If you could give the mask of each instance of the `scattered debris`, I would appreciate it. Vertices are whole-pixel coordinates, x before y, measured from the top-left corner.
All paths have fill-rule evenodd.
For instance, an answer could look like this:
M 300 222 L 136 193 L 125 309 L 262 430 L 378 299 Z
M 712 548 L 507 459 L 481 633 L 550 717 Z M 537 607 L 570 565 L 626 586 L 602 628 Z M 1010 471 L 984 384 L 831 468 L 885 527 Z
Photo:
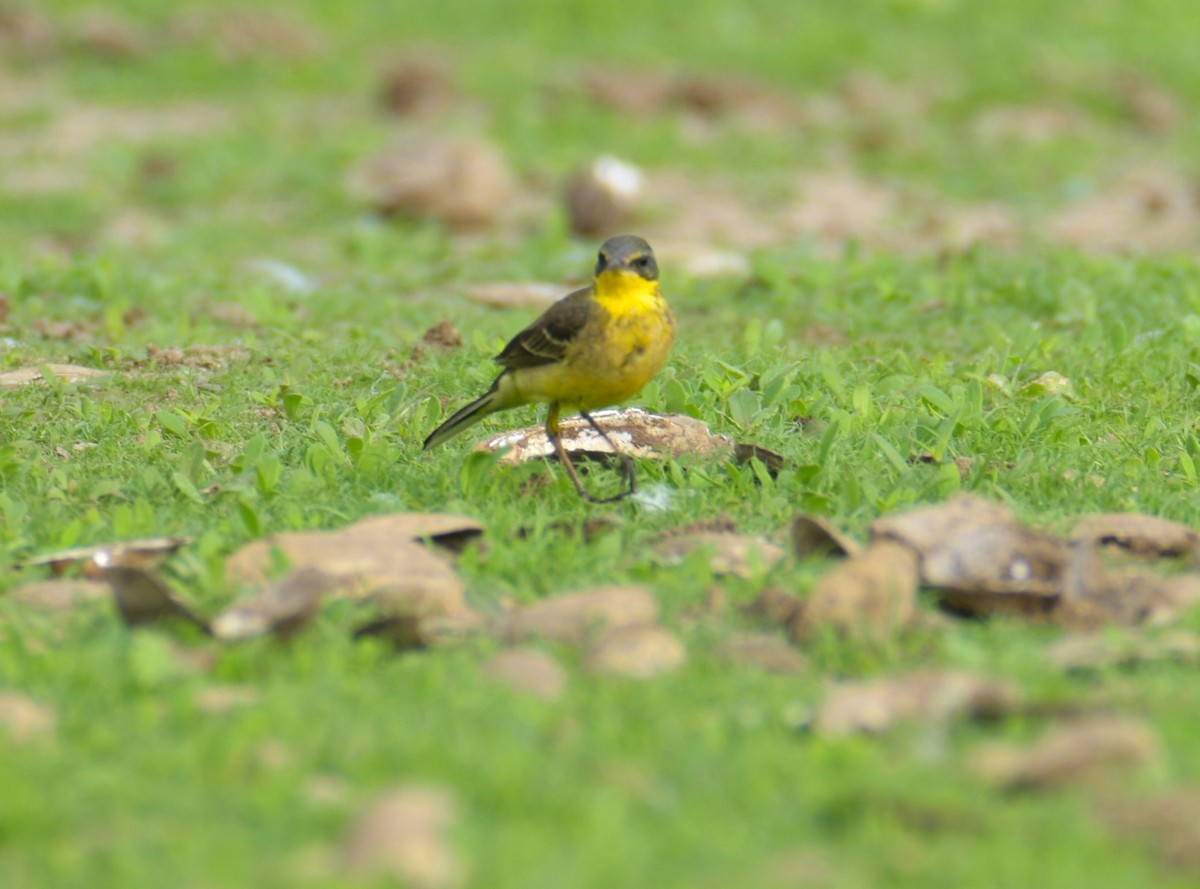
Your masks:
M 561 697 L 567 686 L 567 674 L 558 661 L 545 652 L 531 648 L 512 648 L 499 652 L 484 664 L 485 673 L 516 691 L 547 701 L 554 701 Z
M 390 114 L 403 117 L 439 114 L 458 101 L 459 97 L 450 66 L 443 55 L 436 55 L 430 52 L 416 52 L 391 63 L 382 75 L 378 91 L 379 102 L 383 109 Z
M 964 672 L 923 670 L 907 674 L 860 682 L 848 682 L 837 685 L 818 709 L 813 727 L 817 734 L 835 736 L 864 732 L 875 733 L 885 731 L 902 722 L 923 722 L 944 723 L 961 718 L 994 719 L 1009 713 L 1019 705 L 1022 696 L 1017 688 L 1007 682 Z
M 594 672 L 614 674 L 637 679 L 649 679 L 678 668 L 686 659 L 686 650 L 682 642 L 669 631 L 655 624 L 641 623 L 613 627 L 605 631 L 594 640 L 585 656 L 585 665 Z
M 213 685 L 197 690 L 194 696 L 194 702 L 199 709 L 208 713 L 219 714 L 256 705 L 261 701 L 261 692 L 256 688 L 249 686 L 225 685 Z
M 19 692 L 7 691 L 0 691 L 0 727 L 17 745 L 45 739 L 54 733 L 57 723 L 57 714 L 48 707 Z
M 55 574 L 60 574 L 73 565 L 83 565 L 85 575 L 99 578 L 102 568 L 96 557 L 101 557 L 105 565 L 119 565 L 129 567 L 138 567 L 148 570 L 153 569 L 189 542 L 191 538 L 179 536 L 137 539 L 73 548 L 44 554 L 21 562 L 17 567 L 23 569 L 47 565 Z
M 1071 532 L 1070 538 L 1073 543 L 1117 547 L 1139 558 L 1154 559 L 1193 556 L 1200 547 L 1200 533 L 1185 525 L 1160 517 L 1134 513 L 1104 513 L 1087 515 L 1078 519 Z
M 368 518 L 335 531 L 283 532 L 249 544 L 230 557 L 225 568 L 231 585 L 262 587 L 268 582 L 268 573 L 282 561 L 297 571 L 310 566 L 331 577 L 340 594 L 361 597 L 386 590 L 392 602 L 404 601 L 410 613 L 460 615 L 469 613 L 463 598 L 463 583 L 446 559 L 415 540 L 426 538 L 456 547 L 482 534 L 482 527 L 472 519 L 440 514 L 401 513 Z
M 421 342 L 443 350 L 449 350 L 461 347 L 464 341 L 461 334 L 450 320 L 442 320 L 432 327 L 425 331 L 421 338 Z
M 635 408 L 598 411 L 591 414 L 595 420 L 626 454 L 639 458 L 681 457 L 685 455 L 718 456 L 731 452 L 735 443 L 726 436 L 712 434 L 703 422 L 684 415 L 659 415 Z M 477 445 L 475 449 L 492 453 L 508 450 L 500 459 L 502 465 L 513 465 L 552 457 L 554 452 L 543 427 L 535 426 L 500 434 Z M 599 459 L 612 458 L 612 448 L 582 417 L 563 418 L 560 434 L 564 448 L 571 456 L 584 455 Z
M 413 135 L 361 163 L 351 174 L 349 188 L 354 198 L 370 205 L 379 214 L 437 219 L 455 228 L 470 229 L 488 225 L 496 221 L 512 202 L 516 189 L 514 177 L 499 149 L 484 140 L 432 135 Z
M 0 388 L 13 388 L 44 381 L 43 373 L 48 372 L 60 383 L 75 383 L 109 376 L 112 372 L 74 365 L 58 364 L 47 364 L 34 367 L 27 367 L 0 373 Z
M 1151 637 L 1136 635 L 1111 635 L 1095 633 L 1067 635 L 1054 643 L 1046 651 L 1047 660 L 1053 665 L 1069 671 L 1086 672 L 1165 661 L 1192 663 L 1200 662 L 1200 636 L 1190 631 L 1174 631 Z
M 698 531 L 690 533 L 670 535 L 655 547 L 655 553 L 665 564 L 677 564 L 696 551 L 703 550 L 710 552 L 709 564 L 713 573 L 719 575 L 729 574 L 745 578 L 753 577 L 758 571 L 771 569 L 786 554 L 782 548 L 760 537 L 727 532 L 713 532 Z
M 719 659 L 734 665 L 751 667 L 774 673 L 799 673 L 807 670 L 807 662 L 803 655 L 777 634 L 741 632 L 733 635 L 723 642 L 716 652 Z
M 213 635 L 224 640 L 244 639 L 271 633 L 283 639 L 292 636 L 309 623 L 319 610 L 323 597 L 336 587 L 335 579 L 316 567 L 308 566 L 298 570 L 250 599 L 237 603 L 214 619 L 212 623 Z
M 464 291 L 470 299 L 500 308 L 548 307 L 567 293 L 567 289 L 558 284 L 534 282 L 496 282 L 468 285 Z
M 1101 800 L 1097 807 L 1100 820 L 1117 840 L 1132 839 L 1151 848 L 1169 869 L 1179 874 L 1195 878 L 1200 875 L 1200 791 L 1191 785 L 1167 791 L 1145 799 L 1131 800 L 1115 795 L 1110 799 Z
M 503 639 L 517 640 L 535 637 L 572 643 L 580 643 L 593 633 L 602 629 L 649 623 L 658 619 L 659 603 L 650 588 L 638 585 L 612 585 L 547 598 L 517 610 L 501 621 L 499 633 Z
M 623 227 L 637 204 L 642 192 L 643 174 L 635 166 L 612 156 L 603 156 L 576 172 L 569 180 L 565 189 L 565 201 L 570 227 L 575 234 L 590 237 L 598 237 L 613 234 Z
M 1097 547 L 1087 540 L 1075 543 L 1070 549 L 1071 557 L 1065 576 L 1056 615 L 1062 623 L 1087 630 L 1111 622 L 1126 625 L 1160 625 L 1173 619 L 1182 611 L 1200 601 L 1200 576 L 1184 575 L 1168 578 L 1140 569 L 1109 571 L 1104 564 Z
M 861 554 L 862 546 L 823 517 L 805 514 L 801 514 L 794 519 L 791 528 L 792 553 L 798 558 L 823 557 L 853 557 Z
M 117 608 L 126 624 L 132 627 L 168 622 L 178 622 L 194 626 L 206 634 L 211 632 L 209 624 L 195 613 L 193 609 L 174 594 L 162 580 L 139 567 L 132 567 L 121 564 L 110 564 L 106 553 L 98 553 L 94 560 L 112 591 Z
M 1029 747 L 1021 747 L 1005 743 L 989 743 L 980 746 L 970 759 L 970 768 L 980 779 L 993 786 L 1014 791 L 1038 791 L 1094 783 L 1117 773 L 1134 771 L 1159 761 L 1161 753 L 1156 734 L 1146 722 L 1124 717 L 1091 717 L 1052 729 Z
M 70 612 L 85 603 L 97 601 L 109 597 L 110 591 L 106 584 L 91 580 L 52 579 L 27 583 L 13 590 L 4 597 L 6 601 L 14 602 L 23 606 L 49 612 Z
M 451 889 L 465 882 L 465 867 L 450 845 L 448 835 L 458 818 L 456 801 L 448 791 L 435 787 L 404 785 L 386 792 L 361 813 L 342 839 L 339 860 L 341 873 L 355 879 L 390 878 L 414 889 Z
M 808 640 L 827 628 L 847 637 L 883 641 L 911 623 L 916 611 L 917 573 L 917 556 L 911 549 L 895 541 L 881 540 L 872 543 L 863 553 L 847 560 L 822 578 L 793 621 L 791 629 L 795 639 Z

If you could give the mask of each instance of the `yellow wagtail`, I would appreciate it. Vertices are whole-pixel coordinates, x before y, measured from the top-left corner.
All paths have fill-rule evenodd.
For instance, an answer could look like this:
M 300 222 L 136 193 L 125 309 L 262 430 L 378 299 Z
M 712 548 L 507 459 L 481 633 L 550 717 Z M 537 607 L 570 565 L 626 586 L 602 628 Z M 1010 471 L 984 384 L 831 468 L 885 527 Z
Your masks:
M 616 453 L 621 453 L 588 412 L 593 409 L 622 402 L 637 393 L 662 367 L 674 343 L 677 328 L 673 312 L 659 289 L 657 264 L 649 244 L 639 237 L 624 235 L 607 239 L 600 249 L 593 283 L 559 300 L 535 321 L 515 336 L 494 359 L 504 368 L 485 394 L 456 412 L 429 435 L 424 444 L 425 450 L 446 440 L 492 413 L 534 402 L 549 403 L 545 428 L 558 459 L 565 467 L 580 496 L 595 503 L 618 500 L 637 490 L 634 467 L 629 455 L 622 455 L 623 469 L 629 480 L 628 490 L 602 501 L 586 492 L 562 444 L 559 432 L 562 412 L 580 413 Z

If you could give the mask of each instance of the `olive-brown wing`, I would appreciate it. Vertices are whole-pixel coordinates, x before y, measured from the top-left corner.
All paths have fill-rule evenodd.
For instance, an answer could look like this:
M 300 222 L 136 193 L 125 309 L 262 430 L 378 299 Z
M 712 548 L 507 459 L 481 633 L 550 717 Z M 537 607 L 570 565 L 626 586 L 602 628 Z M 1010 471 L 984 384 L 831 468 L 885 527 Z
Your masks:
M 575 340 L 586 326 L 593 313 L 598 308 L 591 296 L 591 288 L 586 288 L 568 295 L 551 306 L 544 314 L 514 337 L 494 359 L 505 368 L 512 369 L 548 365 L 562 360 L 570 343 Z

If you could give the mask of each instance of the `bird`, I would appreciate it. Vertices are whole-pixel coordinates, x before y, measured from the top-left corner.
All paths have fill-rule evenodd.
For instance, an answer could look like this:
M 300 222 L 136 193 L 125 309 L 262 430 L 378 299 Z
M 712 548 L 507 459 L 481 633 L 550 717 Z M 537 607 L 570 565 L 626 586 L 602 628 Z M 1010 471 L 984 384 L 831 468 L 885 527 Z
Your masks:
M 676 338 L 676 317 L 660 289 L 658 263 L 648 241 L 633 235 L 618 235 L 605 240 L 599 250 L 592 283 L 563 297 L 510 340 L 494 360 L 503 368 L 487 392 L 451 415 L 424 440 L 423 449 L 433 448 L 493 413 L 532 403 L 548 404 L 544 428 L 555 452 L 582 499 L 597 503 L 618 501 L 637 491 L 633 459 L 622 453 L 622 471 L 629 481 L 627 489 L 612 497 L 598 498 L 587 492 L 560 440 L 562 414 L 580 414 L 607 443 L 614 453 L 621 453 L 590 413 L 594 409 L 621 403 L 635 395 L 658 373 L 670 354 Z

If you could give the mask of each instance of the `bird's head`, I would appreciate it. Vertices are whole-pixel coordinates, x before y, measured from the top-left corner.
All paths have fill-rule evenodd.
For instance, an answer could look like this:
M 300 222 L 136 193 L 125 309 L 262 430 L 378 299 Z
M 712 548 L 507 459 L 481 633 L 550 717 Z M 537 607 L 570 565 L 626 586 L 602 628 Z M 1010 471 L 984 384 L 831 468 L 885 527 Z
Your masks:
M 619 235 L 608 239 L 600 247 L 595 274 L 597 278 L 607 273 L 631 274 L 648 281 L 658 281 L 659 274 L 656 260 L 650 245 L 642 238 L 630 235 Z

